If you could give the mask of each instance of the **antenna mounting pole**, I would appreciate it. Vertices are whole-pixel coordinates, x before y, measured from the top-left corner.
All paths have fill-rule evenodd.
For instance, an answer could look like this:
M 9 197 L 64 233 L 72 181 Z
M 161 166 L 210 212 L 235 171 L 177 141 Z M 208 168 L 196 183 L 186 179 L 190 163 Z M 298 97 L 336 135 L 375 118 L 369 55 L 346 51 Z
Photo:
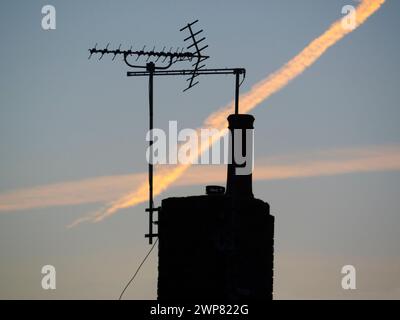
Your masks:
M 235 75 L 235 114 L 239 114 L 239 93 L 240 81 L 239 83 L 240 75 L 240 69 L 235 69 L 234 73 Z
M 155 66 L 154 62 L 147 63 L 146 68 L 149 73 L 149 126 L 150 134 L 149 149 L 150 153 L 148 170 L 149 180 L 149 236 L 149 244 L 152 244 L 153 226 L 153 212 L 154 208 L 153 195 L 153 144 L 153 88 L 153 82 Z

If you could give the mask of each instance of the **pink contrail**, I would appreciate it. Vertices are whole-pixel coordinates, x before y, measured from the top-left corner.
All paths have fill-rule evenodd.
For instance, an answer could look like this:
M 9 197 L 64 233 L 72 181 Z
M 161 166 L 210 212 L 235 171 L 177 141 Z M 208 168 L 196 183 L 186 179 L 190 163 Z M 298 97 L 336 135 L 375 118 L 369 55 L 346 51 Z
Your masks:
M 247 113 L 275 93 L 285 87 L 288 83 L 301 74 L 324 54 L 333 45 L 361 25 L 373 14 L 381 7 L 385 0 L 361 0 L 355 11 L 356 24 L 354 29 L 342 28 L 342 18 L 336 21 L 320 36 L 313 41 L 297 55 L 277 71 L 259 82 L 248 92 L 240 97 L 240 107 L 242 112 Z M 93 216 L 88 217 L 84 220 L 92 220 L 96 222 L 100 221 L 116 213 L 118 210 L 134 206 L 148 199 L 148 188 L 146 179 L 136 190 L 110 203 L 106 209 L 100 211 Z M 174 182 L 186 172 L 190 165 L 177 165 L 174 169 L 163 169 L 155 175 L 154 184 L 154 195 L 158 195 L 165 190 Z M 204 122 L 203 127 L 213 129 L 224 130 L 226 126 L 226 119 L 233 109 L 233 101 L 231 103 L 218 111 L 211 114 Z M 213 137 L 213 141 L 217 140 L 221 136 Z M 200 155 L 205 149 L 199 151 Z M 213 143 L 210 142 L 208 148 Z

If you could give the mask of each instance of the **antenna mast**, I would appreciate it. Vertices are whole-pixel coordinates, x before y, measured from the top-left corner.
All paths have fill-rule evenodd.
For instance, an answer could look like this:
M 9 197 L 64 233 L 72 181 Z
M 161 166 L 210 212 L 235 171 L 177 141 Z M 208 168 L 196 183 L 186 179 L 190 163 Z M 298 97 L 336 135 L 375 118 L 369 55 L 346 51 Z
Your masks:
M 235 75 L 235 114 L 239 114 L 239 90 L 240 86 L 244 80 L 246 72 L 245 68 L 221 68 L 207 69 L 203 62 L 210 57 L 202 53 L 209 45 L 203 45 L 203 41 L 207 38 L 199 36 L 204 30 L 194 31 L 193 27 L 199 20 L 195 20 L 184 27 L 180 29 L 181 32 L 187 30 L 190 35 L 183 40 L 188 46 L 174 50 L 172 46 L 169 51 L 165 51 L 165 47 L 160 51 L 156 51 L 154 46 L 150 51 L 145 51 L 146 45 L 140 50 L 132 50 L 132 46 L 129 50 L 121 50 L 121 44 L 117 49 L 109 50 L 109 42 L 104 49 L 97 49 L 97 43 L 93 48 L 89 49 L 89 59 L 96 54 L 100 54 L 99 61 L 106 55 L 112 55 L 113 62 L 117 56 L 121 56 L 126 65 L 131 68 L 144 70 L 140 71 L 127 71 L 127 77 L 144 76 L 149 76 L 148 88 L 149 90 L 149 121 L 150 137 L 149 146 L 150 156 L 148 169 L 149 187 L 149 204 L 145 211 L 149 213 L 149 226 L 148 233 L 144 235 L 149 239 L 149 244 L 153 244 L 153 238 L 159 235 L 153 232 L 153 225 L 158 224 L 154 219 L 154 212 L 159 212 L 162 207 L 154 207 L 153 194 L 153 160 L 152 147 L 154 142 L 153 137 L 153 85 L 154 76 L 190 76 L 187 79 L 188 85 L 183 91 L 185 92 L 199 83 L 199 81 L 195 79 L 201 75 L 224 75 L 231 74 Z M 192 63 L 192 69 L 179 69 L 171 70 L 172 65 L 178 62 L 185 62 L 188 61 Z M 137 61 L 141 58 L 146 58 L 145 63 L 137 64 Z M 135 62 L 130 60 L 136 57 Z M 239 80 L 242 74 L 242 81 Z

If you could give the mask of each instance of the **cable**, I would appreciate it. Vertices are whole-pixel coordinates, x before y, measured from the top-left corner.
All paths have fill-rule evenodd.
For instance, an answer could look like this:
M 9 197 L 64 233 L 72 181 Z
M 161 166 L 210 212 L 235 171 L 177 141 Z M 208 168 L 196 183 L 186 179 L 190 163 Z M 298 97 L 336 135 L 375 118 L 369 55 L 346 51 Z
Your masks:
M 134 279 L 147 259 L 148 257 L 151 253 L 158 241 L 158 237 L 150 249 L 146 256 L 145 256 L 143 260 L 140 264 L 136 271 L 132 277 L 128 282 L 121 293 L 118 300 L 121 300 L 123 296 L 123 295 Z

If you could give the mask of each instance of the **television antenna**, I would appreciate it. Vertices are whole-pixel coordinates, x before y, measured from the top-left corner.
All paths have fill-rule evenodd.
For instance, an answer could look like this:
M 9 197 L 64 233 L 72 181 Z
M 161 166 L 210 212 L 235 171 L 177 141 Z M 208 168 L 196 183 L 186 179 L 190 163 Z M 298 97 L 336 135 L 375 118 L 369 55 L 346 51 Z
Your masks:
M 245 78 L 246 70 L 243 68 L 205 68 L 205 61 L 211 57 L 203 53 L 208 46 L 204 44 L 205 37 L 200 36 L 203 30 L 195 31 L 193 26 L 199 21 L 195 20 L 179 30 L 186 31 L 190 34 L 184 40 L 186 47 L 178 48 L 174 49 L 172 46 L 167 52 L 165 46 L 161 51 L 156 51 L 155 47 L 148 51 L 145 46 L 140 50 L 133 50 L 131 46 L 129 50 L 121 50 L 121 45 L 117 48 L 113 50 L 109 49 L 110 43 L 103 49 L 98 49 L 96 44 L 93 48 L 89 49 L 89 59 L 94 55 L 100 55 L 99 61 L 106 55 L 111 55 L 113 62 L 117 56 L 121 56 L 127 66 L 134 69 L 144 69 L 140 71 L 127 71 L 127 77 L 148 76 L 149 102 L 149 127 L 150 133 L 149 146 L 150 156 L 148 169 L 149 185 L 149 204 L 145 211 L 149 213 L 149 230 L 145 237 L 149 239 L 149 244 L 153 244 L 153 238 L 158 237 L 158 234 L 153 232 L 153 225 L 158 224 L 154 219 L 154 213 L 160 211 L 162 207 L 155 207 L 153 199 L 153 176 L 154 172 L 152 155 L 153 135 L 153 82 L 154 76 L 189 76 L 186 80 L 188 84 L 184 92 L 195 86 L 200 82 L 196 79 L 201 75 L 235 75 L 235 114 L 239 114 L 239 89 Z M 174 64 L 179 62 L 192 62 L 191 69 L 170 69 Z M 136 58 L 134 62 L 132 58 Z

